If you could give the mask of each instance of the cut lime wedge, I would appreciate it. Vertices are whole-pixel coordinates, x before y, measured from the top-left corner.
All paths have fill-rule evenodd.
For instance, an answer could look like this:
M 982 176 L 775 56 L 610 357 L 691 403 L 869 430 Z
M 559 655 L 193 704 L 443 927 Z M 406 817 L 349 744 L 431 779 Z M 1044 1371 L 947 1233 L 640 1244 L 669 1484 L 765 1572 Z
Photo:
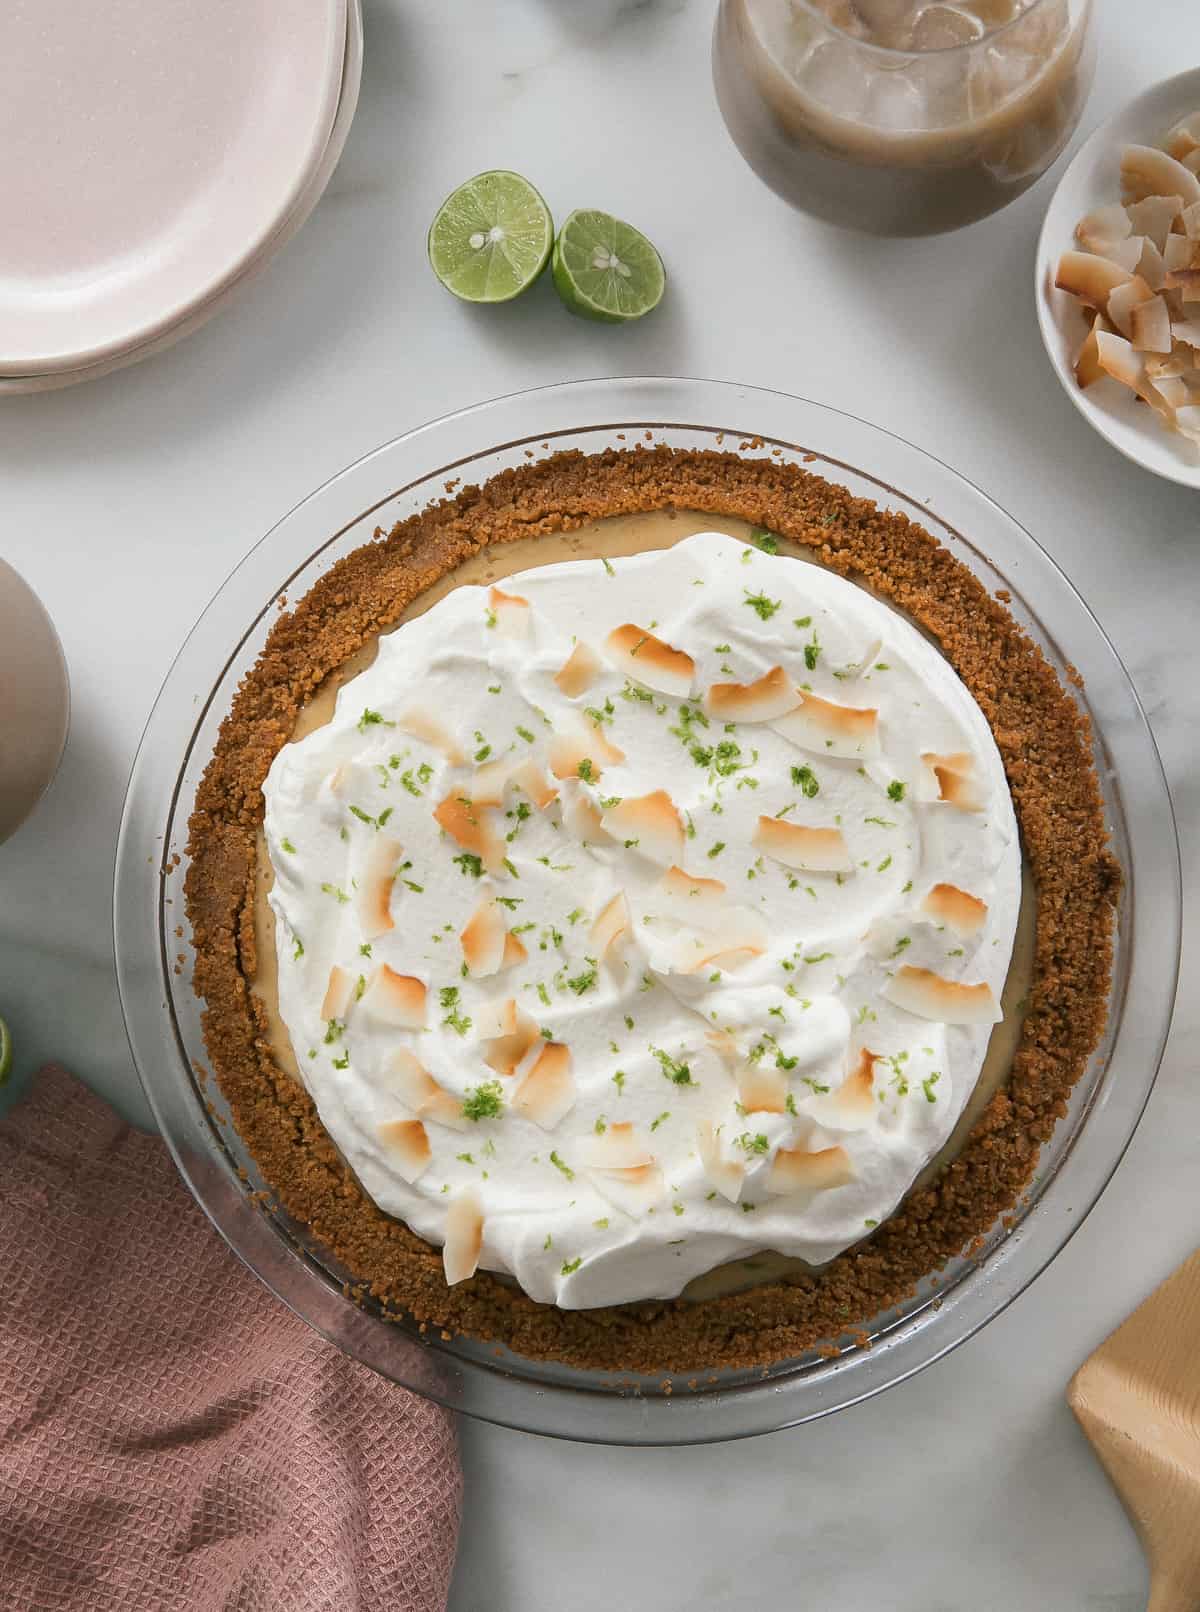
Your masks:
M 434 272 L 443 285 L 462 300 L 479 303 L 496 303 L 511 300 L 533 284 L 547 264 L 553 241 L 553 219 L 537 189 L 519 175 L 502 169 L 479 174 L 454 190 L 443 203 L 430 226 L 427 255 Z
M 599 210 L 576 210 L 566 219 L 554 243 L 552 265 L 554 284 L 566 307 L 580 316 L 604 322 L 623 323 L 644 316 L 659 304 L 667 282 L 661 258 L 651 242 L 635 228 Z
M 13 1059 L 12 1038 L 8 1027 L 4 1020 L 0 1017 L 0 1085 L 6 1081 L 11 1071 Z

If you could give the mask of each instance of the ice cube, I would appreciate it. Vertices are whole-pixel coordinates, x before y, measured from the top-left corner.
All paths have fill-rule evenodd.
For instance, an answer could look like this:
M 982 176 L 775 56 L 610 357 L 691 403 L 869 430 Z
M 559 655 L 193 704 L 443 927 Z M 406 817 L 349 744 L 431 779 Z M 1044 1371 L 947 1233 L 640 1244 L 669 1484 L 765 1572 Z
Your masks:
M 816 6 L 832 25 L 840 31 L 854 38 L 864 40 L 869 39 L 869 29 L 853 0 L 815 0 Z
M 862 111 L 868 85 L 867 75 L 864 71 L 861 52 L 847 41 L 832 39 L 819 44 L 811 53 L 803 67 L 803 78 L 806 88 L 829 109 L 844 117 L 857 117 Z
M 968 10 L 978 18 L 986 33 L 991 33 L 1008 24 L 1027 4 L 1029 0 L 969 0 Z
M 853 4 L 872 42 L 886 47 L 906 49 L 913 19 L 918 9 L 918 0 L 853 0 Z
M 1012 47 L 1007 35 L 1004 41 L 989 44 L 984 53 L 984 66 L 982 78 L 986 84 L 986 101 L 993 107 L 1000 105 L 1026 86 L 1037 68 L 1036 62 L 1022 49 Z M 983 83 L 980 84 L 981 100 L 984 99 Z
M 906 72 L 881 72 L 874 75 L 868 87 L 865 112 L 865 119 L 874 126 L 885 130 L 904 131 L 920 130 L 929 126 L 926 100 Z
M 983 37 L 984 27 L 979 18 L 956 6 L 947 4 L 932 4 L 925 7 L 914 20 L 911 36 L 911 48 L 918 51 L 929 52 L 953 48 L 969 44 Z
M 1019 20 L 1005 37 L 1005 44 L 1010 39 L 1024 51 L 1044 63 L 1056 53 L 1067 37 L 1071 24 L 1069 0 L 1043 0 L 1042 4 Z

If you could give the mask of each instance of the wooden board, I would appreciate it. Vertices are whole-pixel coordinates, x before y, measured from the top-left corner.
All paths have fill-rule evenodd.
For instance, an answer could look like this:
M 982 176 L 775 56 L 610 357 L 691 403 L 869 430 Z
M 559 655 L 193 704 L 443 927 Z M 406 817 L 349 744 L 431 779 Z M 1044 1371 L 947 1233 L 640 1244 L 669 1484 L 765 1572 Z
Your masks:
M 1199 1250 L 1090 1356 L 1069 1384 L 1067 1400 L 1118 1492 L 1143 1543 L 1151 1569 L 1150 1612 L 1200 1612 L 1200 1254 Z

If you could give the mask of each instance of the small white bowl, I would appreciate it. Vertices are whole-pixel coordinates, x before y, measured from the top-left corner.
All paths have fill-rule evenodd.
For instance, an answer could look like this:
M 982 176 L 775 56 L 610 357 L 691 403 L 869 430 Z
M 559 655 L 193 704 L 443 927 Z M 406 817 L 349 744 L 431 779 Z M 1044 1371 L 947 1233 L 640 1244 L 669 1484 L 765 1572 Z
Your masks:
M 1120 201 L 1119 153 L 1126 144 L 1157 145 L 1176 121 L 1200 109 L 1200 69 L 1191 69 L 1146 90 L 1098 128 L 1080 149 L 1061 179 L 1049 204 L 1038 243 L 1035 273 L 1035 299 L 1042 338 L 1054 370 L 1075 406 L 1094 428 L 1126 457 L 1153 473 L 1189 487 L 1200 488 L 1200 455 L 1187 439 L 1164 428 L 1148 408 L 1115 381 L 1105 378 L 1083 391 L 1077 384 L 1071 367 L 1088 327 L 1076 299 L 1054 287 L 1055 269 L 1060 254 L 1074 245 L 1074 227 L 1093 208 Z

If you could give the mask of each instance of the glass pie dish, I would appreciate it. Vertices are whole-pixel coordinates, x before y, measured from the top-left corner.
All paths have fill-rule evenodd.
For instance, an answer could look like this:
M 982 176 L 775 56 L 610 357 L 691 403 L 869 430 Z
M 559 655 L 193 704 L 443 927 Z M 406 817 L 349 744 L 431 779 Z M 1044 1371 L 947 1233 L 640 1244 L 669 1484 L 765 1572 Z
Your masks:
M 114 917 L 118 980 L 133 1057 L 162 1133 L 197 1200 L 245 1263 L 305 1320 L 346 1352 L 392 1380 L 460 1411 L 527 1431 L 614 1444 L 683 1444 L 754 1435 L 819 1417 L 877 1393 L 937 1360 L 1004 1309 L 1062 1248 L 1104 1188 L 1128 1143 L 1149 1095 L 1168 1030 L 1179 958 L 1181 880 L 1171 807 L 1155 745 L 1135 692 L 1113 649 L 1069 582 L 1028 534 L 974 486 L 911 445 L 855 418 L 785 395 L 730 384 L 678 379 L 615 379 L 550 387 L 483 404 L 408 433 L 345 470 L 284 517 L 232 574 L 187 639 L 154 706 L 132 773 L 117 854 Z M 689 449 L 757 447 L 921 522 L 992 592 L 1007 590 L 1010 611 L 1054 668 L 1089 717 L 1112 848 L 1124 872 L 1106 1031 L 1018 1206 L 974 1248 L 868 1327 L 869 1341 L 841 1338 L 836 1356 L 813 1351 L 771 1366 L 708 1373 L 684 1385 L 527 1360 L 491 1343 L 419 1333 L 343 1296 L 348 1274 L 306 1229 L 278 1207 L 233 1125 L 209 1066 L 192 979 L 184 910 L 185 842 L 194 796 L 239 682 L 256 661 L 283 601 L 304 595 L 333 564 L 392 524 L 442 497 L 447 480 L 477 483 L 546 452 L 619 449 L 649 435 L 655 442 Z

